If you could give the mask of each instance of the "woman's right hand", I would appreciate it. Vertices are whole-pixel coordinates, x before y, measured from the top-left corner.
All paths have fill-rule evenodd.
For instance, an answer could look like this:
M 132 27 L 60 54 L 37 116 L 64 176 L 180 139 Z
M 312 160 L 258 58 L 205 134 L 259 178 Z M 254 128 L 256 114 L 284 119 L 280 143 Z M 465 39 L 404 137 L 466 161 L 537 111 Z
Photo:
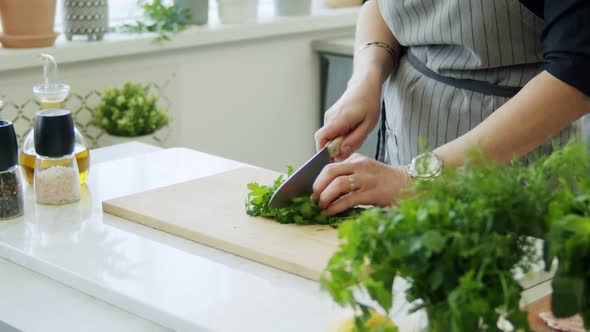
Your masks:
M 322 148 L 331 140 L 340 136 L 346 136 L 341 144 L 340 153 L 335 159 L 343 160 L 347 158 L 354 152 L 360 148 L 363 143 L 375 126 L 379 118 L 381 93 L 381 86 L 372 84 L 368 81 L 360 81 L 356 82 L 351 82 L 342 96 L 324 115 L 324 126 L 317 131 L 315 135 L 316 147 L 318 150 Z

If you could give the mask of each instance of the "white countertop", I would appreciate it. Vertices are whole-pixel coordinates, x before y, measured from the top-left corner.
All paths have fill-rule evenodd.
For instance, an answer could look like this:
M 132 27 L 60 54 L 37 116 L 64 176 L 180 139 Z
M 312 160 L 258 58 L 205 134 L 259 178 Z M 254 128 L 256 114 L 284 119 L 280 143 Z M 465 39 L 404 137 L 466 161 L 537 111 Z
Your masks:
M 0 321 L 27 332 L 44 331 L 85 331 L 90 332 L 117 331 L 136 332 L 165 331 L 169 330 L 150 321 L 142 319 L 135 315 L 106 303 L 28 269 L 0 258 Z M 107 148 L 93 150 L 93 162 L 98 163 L 160 150 L 161 149 L 150 145 L 133 142 Z M 63 313 L 74 313 L 65 319 Z
M 182 148 L 164 150 L 136 143 L 105 148 L 92 152 L 93 163 L 87 185 L 80 203 L 58 208 L 34 204 L 32 188 L 26 187 L 26 213 L 24 217 L 0 224 L 0 264 L 0 320 L 27 331 L 99 331 L 161 331 L 166 329 L 183 331 L 324 331 L 331 321 L 342 315 L 342 310 L 333 303 L 328 294 L 321 291 L 318 283 L 245 259 L 103 213 L 101 207 L 102 200 L 218 173 L 245 165 L 237 162 Z M 404 302 L 399 302 L 394 310 L 393 318 L 404 331 L 412 331 L 421 317 L 418 313 L 409 317 L 403 313 Z M 128 158 L 116 159 L 124 154 Z
M 317 283 L 229 254 L 102 213 L 100 205 L 102 200 L 226 171 L 244 165 L 236 162 L 185 149 L 168 149 L 101 163 L 93 163 L 81 203 L 60 207 L 41 206 L 33 203 L 33 193 L 30 187 L 26 187 L 26 217 L 0 223 L 0 257 L 29 269 L 143 318 L 135 318 L 135 325 L 145 324 L 156 331 L 159 326 L 181 331 L 323 331 L 329 322 L 341 312 L 325 293 L 321 292 Z M 10 313 L 10 303 L 4 303 L 9 311 L 3 311 L 1 319 L 21 329 L 24 314 L 16 308 Z M 94 154 L 108 157 L 111 152 L 108 148 Z M 124 314 L 118 311 L 114 316 Z M 2 280 L 10 285 L 10 280 Z

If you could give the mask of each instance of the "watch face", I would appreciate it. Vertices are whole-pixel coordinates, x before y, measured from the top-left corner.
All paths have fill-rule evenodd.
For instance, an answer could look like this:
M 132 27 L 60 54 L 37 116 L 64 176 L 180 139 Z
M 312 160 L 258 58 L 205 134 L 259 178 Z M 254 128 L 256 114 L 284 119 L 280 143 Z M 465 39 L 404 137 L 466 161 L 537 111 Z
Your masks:
M 442 169 L 442 161 L 434 153 L 428 152 L 419 155 L 412 160 L 411 168 L 416 177 L 424 179 L 432 178 L 437 176 L 441 173 Z

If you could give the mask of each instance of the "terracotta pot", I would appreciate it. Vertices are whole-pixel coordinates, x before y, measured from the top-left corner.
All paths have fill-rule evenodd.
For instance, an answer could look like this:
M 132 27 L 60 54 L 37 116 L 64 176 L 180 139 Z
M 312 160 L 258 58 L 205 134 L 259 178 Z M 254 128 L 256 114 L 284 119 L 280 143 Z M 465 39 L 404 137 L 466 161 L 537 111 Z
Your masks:
M 19 48 L 46 47 L 53 45 L 58 34 L 54 32 L 54 27 L 56 4 L 56 0 L 0 0 L 0 11 L 2 14 L 2 23 L 3 33 L 0 38 L 4 47 Z

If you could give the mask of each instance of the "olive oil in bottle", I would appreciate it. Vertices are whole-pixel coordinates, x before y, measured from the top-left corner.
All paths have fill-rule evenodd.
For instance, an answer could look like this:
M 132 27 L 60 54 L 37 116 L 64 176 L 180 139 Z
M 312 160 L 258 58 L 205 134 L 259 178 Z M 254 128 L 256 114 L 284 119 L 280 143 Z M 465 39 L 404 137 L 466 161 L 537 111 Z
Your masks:
M 41 109 L 64 109 L 65 107 L 65 102 L 62 98 L 62 100 L 40 99 L 39 101 Z
M 76 143 L 74 153 L 76 161 L 77 161 L 81 185 L 85 184 L 89 172 L 90 164 L 90 154 L 88 148 L 82 144 Z M 19 162 L 23 171 L 25 179 L 29 184 L 33 184 L 35 164 L 36 164 L 36 156 L 34 148 L 30 148 L 21 152 Z

